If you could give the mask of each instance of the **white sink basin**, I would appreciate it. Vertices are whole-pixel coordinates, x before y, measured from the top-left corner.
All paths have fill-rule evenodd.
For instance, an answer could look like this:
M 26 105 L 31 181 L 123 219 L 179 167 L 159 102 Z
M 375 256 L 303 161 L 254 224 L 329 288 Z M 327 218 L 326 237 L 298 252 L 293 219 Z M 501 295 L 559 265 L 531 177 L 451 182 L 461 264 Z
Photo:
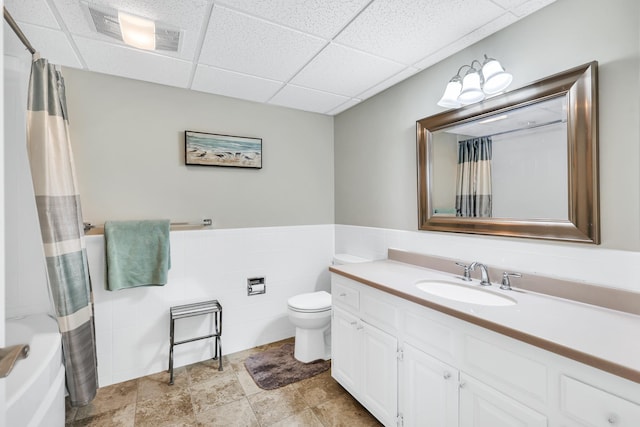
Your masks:
M 422 291 L 437 296 L 457 301 L 474 304 L 490 306 L 504 306 L 515 305 L 517 302 L 512 298 L 470 285 L 459 284 L 454 282 L 450 282 L 441 280 L 424 280 L 416 283 L 416 287 Z

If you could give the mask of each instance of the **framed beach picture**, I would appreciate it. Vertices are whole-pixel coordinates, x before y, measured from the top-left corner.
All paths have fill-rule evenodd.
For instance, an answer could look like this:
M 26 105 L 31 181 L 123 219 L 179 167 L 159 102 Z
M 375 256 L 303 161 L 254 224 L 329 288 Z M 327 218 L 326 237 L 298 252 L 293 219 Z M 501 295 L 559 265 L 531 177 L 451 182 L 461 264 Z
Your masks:
M 262 138 L 257 138 L 243 137 L 190 131 L 185 131 L 185 165 L 224 166 L 250 168 L 256 168 L 260 169 L 262 166 Z

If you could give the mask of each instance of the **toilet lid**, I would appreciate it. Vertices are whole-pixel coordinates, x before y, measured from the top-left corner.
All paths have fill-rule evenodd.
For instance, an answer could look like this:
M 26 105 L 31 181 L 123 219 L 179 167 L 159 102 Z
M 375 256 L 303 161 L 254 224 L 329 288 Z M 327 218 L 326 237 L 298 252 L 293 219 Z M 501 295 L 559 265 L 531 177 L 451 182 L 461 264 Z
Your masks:
M 320 292 L 307 293 L 294 296 L 288 299 L 288 306 L 295 310 L 318 311 L 326 310 L 331 308 L 331 295 L 325 291 L 318 291 Z

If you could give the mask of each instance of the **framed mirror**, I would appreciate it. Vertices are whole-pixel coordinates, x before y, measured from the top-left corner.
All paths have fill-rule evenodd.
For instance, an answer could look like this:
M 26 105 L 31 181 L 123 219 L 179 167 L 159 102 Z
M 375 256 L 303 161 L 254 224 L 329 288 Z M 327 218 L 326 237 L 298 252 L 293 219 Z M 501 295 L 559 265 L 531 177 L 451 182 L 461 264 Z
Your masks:
M 597 62 L 594 61 L 475 104 L 437 114 L 417 121 L 418 189 L 419 229 L 424 230 L 559 240 L 600 244 L 599 209 L 597 82 Z

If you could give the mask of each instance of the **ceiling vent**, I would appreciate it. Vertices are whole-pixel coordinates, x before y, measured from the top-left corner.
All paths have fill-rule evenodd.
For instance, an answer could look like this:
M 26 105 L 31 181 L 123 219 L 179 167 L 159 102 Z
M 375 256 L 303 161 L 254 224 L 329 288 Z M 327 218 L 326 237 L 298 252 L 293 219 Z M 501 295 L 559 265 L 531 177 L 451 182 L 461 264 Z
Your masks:
M 118 15 L 118 11 L 114 9 L 106 8 L 91 4 L 85 3 L 95 30 L 100 33 L 120 41 L 123 41 Z M 178 52 L 180 47 L 181 31 L 159 22 L 155 22 L 155 50 L 160 50 L 174 52 Z

